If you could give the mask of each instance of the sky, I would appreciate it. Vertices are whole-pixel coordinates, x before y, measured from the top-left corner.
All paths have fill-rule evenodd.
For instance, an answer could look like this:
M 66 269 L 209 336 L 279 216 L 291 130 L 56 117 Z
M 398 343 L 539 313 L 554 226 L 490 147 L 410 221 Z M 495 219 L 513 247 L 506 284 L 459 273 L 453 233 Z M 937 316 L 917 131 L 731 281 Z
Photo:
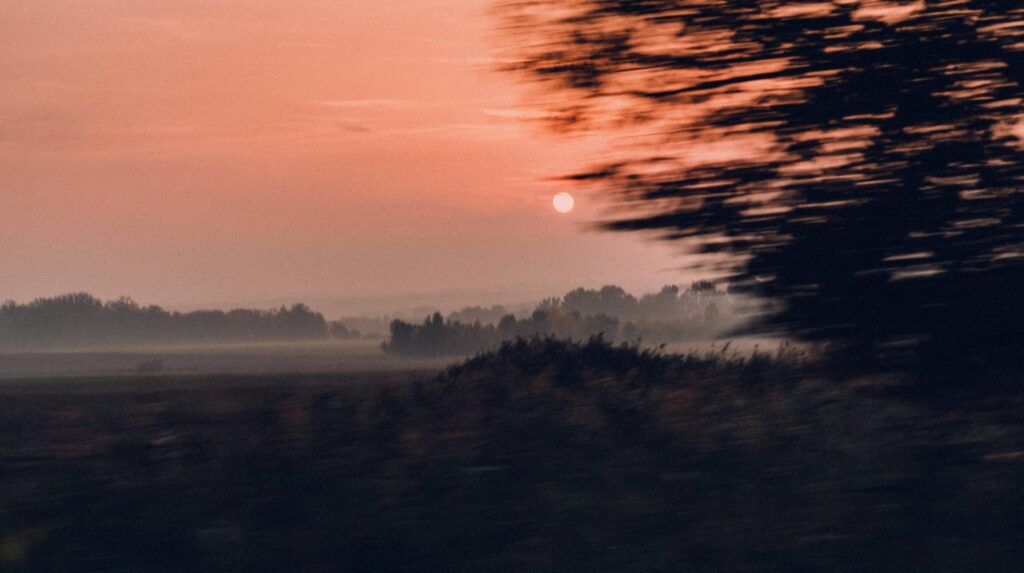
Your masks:
M 424 305 L 435 295 L 518 299 L 613 282 L 638 292 L 689 279 L 676 248 L 641 237 L 586 231 L 603 210 L 597 198 L 577 195 L 577 209 L 565 216 L 552 209 L 551 196 L 566 189 L 551 178 L 587 164 L 599 151 L 601 142 L 549 134 L 529 122 L 522 89 L 513 78 L 494 71 L 501 50 L 485 0 L 151 0 L 0 0 L 0 299 L 24 300 L 74 291 L 89 291 L 105 299 L 127 294 L 142 302 L 176 306 L 223 305 L 336 297 L 353 300 L 424 293 Z

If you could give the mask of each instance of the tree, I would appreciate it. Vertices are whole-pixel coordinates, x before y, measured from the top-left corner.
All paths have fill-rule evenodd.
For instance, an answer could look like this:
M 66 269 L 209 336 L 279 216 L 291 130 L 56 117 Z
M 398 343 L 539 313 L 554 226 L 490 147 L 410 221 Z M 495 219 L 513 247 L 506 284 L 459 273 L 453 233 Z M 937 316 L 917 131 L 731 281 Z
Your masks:
M 687 291 L 696 294 L 717 294 L 717 287 L 713 282 L 705 280 L 699 280 L 693 282 Z
M 73 293 L 52 298 L 38 298 L 23 306 L 9 300 L 0 306 L 0 350 L 63 350 L 127 345 L 131 346 L 189 342 L 276 340 L 318 340 L 328 337 L 327 323 L 322 315 L 301 304 L 271 312 L 237 308 L 226 313 L 218 310 L 202 310 L 188 313 L 168 312 L 157 306 L 141 306 L 126 296 L 106 303 L 86 293 Z
M 558 129 L 624 130 L 630 137 L 615 159 L 568 177 L 573 182 L 598 186 L 622 200 L 621 217 L 606 222 L 607 229 L 656 231 L 668 239 L 697 241 L 697 251 L 741 292 L 759 296 L 769 304 L 750 329 L 782 332 L 802 339 L 839 341 L 877 356 L 879 350 L 910 346 L 937 360 L 958 356 L 1019 360 L 1024 308 L 1024 220 L 1022 216 L 1021 105 L 1024 100 L 1024 6 L 1003 0 L 887 1 L 879 0 L 509 0 L 498 10 L 517 57 L 509 69 L 539 83 L 550 123 Z

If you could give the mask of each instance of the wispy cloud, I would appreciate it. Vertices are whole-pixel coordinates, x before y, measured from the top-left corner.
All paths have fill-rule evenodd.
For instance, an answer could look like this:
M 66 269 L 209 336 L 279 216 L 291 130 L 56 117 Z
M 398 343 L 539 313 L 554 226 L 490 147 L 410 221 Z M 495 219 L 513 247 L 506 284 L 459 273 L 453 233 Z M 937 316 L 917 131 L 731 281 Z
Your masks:
M 312 101 L 307 103 L 322 107 L 337 109 L 388 110 L 400 109 L 404 110 L 461 107 L 479 105 L 484 102 L 477 100 L 420 100 L 389 98 L 365 98 L 363 99 L 329 99 Z
M 432 63 L 441 64 L 468 65 L 473 66 L 491 66 L 515 64 L 523 60 L 512 58 L 480 57 L 433 57 L 426 60 Z
M 370 133 L 374 131 L 371 127 L 360 123 L 348 122 L 339 122 L 335 125 L 339 130 L 351 133 Z
M 416 102 L 412 102 L 408 100 L 380 98 L 370 98 L 368 99 L 330 100 L 322 100 L 314 102 L 317 105 L 334 108 L 358 109 L 373 108 L 395 108 L 410 107 L 416 105 Z
M 453 136 L 467 136 L 477 139 L 502 139 L 520 137 L 520 132 L 517 126 L 511 125 L 506 125 L 459 123 L 451 123 L 417 127 L 388 129 L 375 132 L 379 135 L 430 135 Z
M 487 109 L 483 110 L 483 114 L 489 117 L 504 119 L 525 120 L 533 120 L 550 118 L 554 116 L 552 113 L 539 110 L 535 110 L 514 108 L 506 108 L 502 109 Z

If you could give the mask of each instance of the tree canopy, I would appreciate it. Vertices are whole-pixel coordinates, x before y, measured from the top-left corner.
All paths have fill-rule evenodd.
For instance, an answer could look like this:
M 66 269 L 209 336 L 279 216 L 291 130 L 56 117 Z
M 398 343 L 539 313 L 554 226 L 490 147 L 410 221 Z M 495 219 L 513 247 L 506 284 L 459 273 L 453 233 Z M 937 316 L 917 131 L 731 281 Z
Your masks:
M 21 351 L 59 350 L 192 343 L 259 341 L 316 340 L 326 338 L 329 332 L 325 318 L 302 303 L 271 310 L 234 309 L 227 312 L 216 310 L 201 310 L 183 313 L 167 311 L 157 306 L 142 306 L 126 297 L 104 302 L 87 293 L 73 293 L 50 298 L 38 298 L 24 305 L 9 301 L 0 305 L 0 352 Z
M 913 2 L 870 0 L 508 0 L 497 11 L 515 56 L 506 68 L 537 82 L 548 121 L 556 128 L 621 131 L 612 159 L 567 177 L 577 183 L 594 185 L 622 200 L 617 217 L 604 223 L 611 230 L 653 230 L 672 240 L 689 239 L 743 291 L 763 297 L 769 306 L 752 328 L 779 331 L 804 339 L 842 341 L 872 349 L 906 346 L 931 349 L 937 357 L 953 344 L 972 356 L 1013 356 L 1020 339 L 1024 254 L 1021 201 L 1024 82 L 1024 6 L 1003 0 L 920 0 Z

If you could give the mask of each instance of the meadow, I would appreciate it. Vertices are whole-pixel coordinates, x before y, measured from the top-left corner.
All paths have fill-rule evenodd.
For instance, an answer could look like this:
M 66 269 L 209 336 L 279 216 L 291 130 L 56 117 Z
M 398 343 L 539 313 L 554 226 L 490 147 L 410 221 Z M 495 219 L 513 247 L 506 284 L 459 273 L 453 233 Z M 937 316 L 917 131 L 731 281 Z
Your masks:
M 443 369 L 286 374 L 160 374 L 40 379 L 0 384 L 0 571 L 454 571 L 1013 571 L 1023 558 L 1024 421 L 1020 397 L 976 398 L 956 402 L 928 400 L 908 393 L 898 376 L 839 379 L 797 352 L 670 355 L 593 341 L 580 344 L 533 338 Z
M 440 369 L 446 362 L 440 359 L 401 359 L 386 355 L 380 350 L 380 341 L 373 339 L 352 339 L 342 340 L 327 339 L 320 341 L 203 344 L 160 346 L 101 348 L 71 352 L 40 352 L 0 353 L 0 379 L 13 383 L 18 380 L 50 378 L 104 377 L 116 380 L 144 375 L 157 376 L 299 374 L 403 371 L 426 368 Z

